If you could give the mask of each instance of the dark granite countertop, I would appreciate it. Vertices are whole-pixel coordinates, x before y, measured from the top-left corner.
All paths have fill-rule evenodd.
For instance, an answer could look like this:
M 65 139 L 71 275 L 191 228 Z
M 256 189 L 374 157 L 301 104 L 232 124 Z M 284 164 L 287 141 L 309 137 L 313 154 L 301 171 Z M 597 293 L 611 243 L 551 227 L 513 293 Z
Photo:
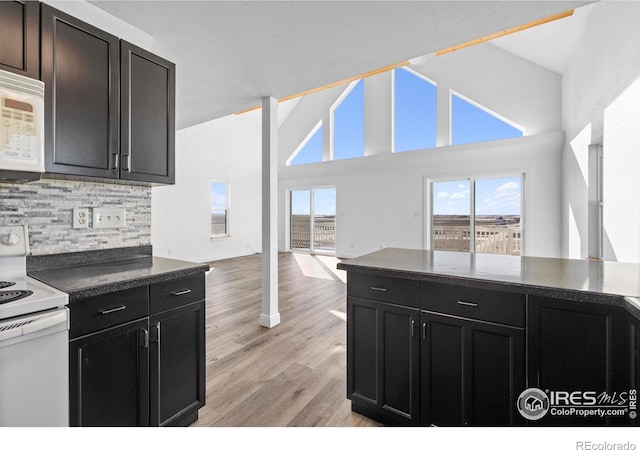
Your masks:
M 563 299 L 625 305 L 625 297 L 640 298 L 640 264 L 534 257 L 529 257 L 441 251 L 431 251 L 388 248 L 356 258 L 342 261 L 337 265 L 337 269 L 366 273 L 476 287 L 480 287 Z M 633 303 L 631 298 L 627 303 Z
M 168 280 L 210 270 L 208 265 L 152 256 L 149 248 L 145 247 L 137 248 L 71 253 L 27 258 L 27 271 L 30 276 L 69 294 L 69 302 L 89 297 L 131 288 L 150 283 Z

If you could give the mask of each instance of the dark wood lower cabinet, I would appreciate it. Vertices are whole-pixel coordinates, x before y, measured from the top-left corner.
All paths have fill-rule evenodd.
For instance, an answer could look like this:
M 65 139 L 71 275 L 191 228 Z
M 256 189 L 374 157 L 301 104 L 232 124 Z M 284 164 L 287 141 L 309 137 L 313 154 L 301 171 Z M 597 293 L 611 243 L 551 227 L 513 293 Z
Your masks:
M 624 309 L 614 306 L 573 301 L 563 301 L 541 297 L 529 296 L 528 307 L 528 339 L 529 365 L 528 369 L 529 387 L 536 387 L 546 391 L 606 393 L 610 394 L 626 392 L 630 389 L 629 371 L 629 341 L 626 331 L 627 318 Z M 598 425 L 621 424 L 627 423 L 629 418 L 547 414 L 541 420 L 531 423 L 536 425 L 591 426 Z M 567 405 L 567 401 L 563 401 L 558 405 L 563 406 Z
M 421 347 L 422 399 L 422 421 L 424 425 L 453 426 L 471 425 L 502 426 L 520 424 L 524 421 L 516 409 L 516 399 L 525 386 L 525 364 L 524 329 L 494 324 L 423 311 L 421 315 L 422 339 Z
M 348 358 L 347 371 L 347 395 L 352 401 L 352 410 L 362 413 L 387 424 L 419 424 L 420 398 L 419 334 L 418 329 L 419 313 L 417 309 L 353 297 L 348 297 L 347 334 L 347 354 Z
M 148 330 L 148 319 L 144 318 L 76 339 L 70 342 L 70 426 L 143 426 L 149 424 L 149 354 L 146 338 Z
M 352 402 L 352 410 L 385 424 L 451 426 L 623 426 L 638 424 L 638 390 L 640 386 L 640 315 L 627 309 L 624 298 L 607 296 L 591 298 L 587 301 L 544 297 L 484 287 L 461 286 L 433 281 L 422 282 L 355 272 L 347 275 L 347 396 Z
M 187 426 L 198 419 L 198 411 L 205 403 L 205 300 L 204 272 L 193 275 L 181 277 L 71 302 L 70 359 L 70 425 L 77 426 Z
M 152 426 L 183 425 L 191 423 L 197 419 L 197 411 L 205 403 L 205 304 L 203 301 L 151 316 L 150 321 L 151 342 L 150 347 L 150 387 L 151 391 L 150 422 Z

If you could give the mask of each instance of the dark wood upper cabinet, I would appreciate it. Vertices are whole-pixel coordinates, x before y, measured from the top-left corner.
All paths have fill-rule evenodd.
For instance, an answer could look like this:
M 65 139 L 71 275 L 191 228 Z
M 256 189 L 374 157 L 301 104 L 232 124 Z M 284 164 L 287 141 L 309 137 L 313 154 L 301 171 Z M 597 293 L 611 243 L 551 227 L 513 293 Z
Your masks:
M 175 178 L 174 159 L 175 125 L 175 65 L 170 62 L 125 41 L 121 41 L 121 103 L 122 107 L 121 122 L 121 179 L 167 183 L 174 183 Z
M 39 12 L 39 1 L 0 1 L 0 69 L 5 70 L 36 79 L 40 79 L 40 61 L 39 48 L 40 43 Z
M 49 173 L 149 183 L 174 184 L 175 177 L 175 65 L 170 62 L 64 13 L 43 4 L 41 16 L 41 60 L 42 80 L 46 84 L 45 105 L 46 118 L 45 135 L 45 170 Z
M 119 38 L 43 4 L 41 15 L 41 63 L 42 79 L 45 83 L 45 171 L 52 173 L 111 178 L 118 178 L 119 138 Z

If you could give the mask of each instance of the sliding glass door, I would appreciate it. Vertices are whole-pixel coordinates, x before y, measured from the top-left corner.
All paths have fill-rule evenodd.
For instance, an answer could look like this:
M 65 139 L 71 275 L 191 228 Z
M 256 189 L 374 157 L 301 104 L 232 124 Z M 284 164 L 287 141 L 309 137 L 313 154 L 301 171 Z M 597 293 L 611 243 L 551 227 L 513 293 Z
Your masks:
M 430 215 L 428 224 L 430 249 L 453 251 L 520 255 L 522 251 L 522 229 L 523 191 L 522 186 L 523 176 L 495 178 L 471 178 L 455 180 L 434 180 L 429 182 Z
M 312 189 L 296 190 L 291 191 L 290 200 L 290 249 L 295 250 L 301 250 L 313 253 L 335 253 L 336 237 L 336 231 L 335 204 L 336 192 L 335 188 L 316 188 Z

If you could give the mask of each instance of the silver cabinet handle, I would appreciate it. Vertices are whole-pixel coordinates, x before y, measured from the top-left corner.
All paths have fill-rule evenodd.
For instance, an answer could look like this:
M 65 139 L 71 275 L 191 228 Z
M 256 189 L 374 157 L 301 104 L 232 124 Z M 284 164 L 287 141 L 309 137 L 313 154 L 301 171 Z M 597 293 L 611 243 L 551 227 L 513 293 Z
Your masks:
M 153 326 L 155 330 L 155 337 L 152 338 L 153 342 L 158 342 L 156 343 L 160 344 L 160 322 L 158 322 L 153 325 Z
M 171 292 L 171 295 L 175 296 L 179 296 L 191 293 L 192 291 L 189 289 L 185 289 L 180 291 L 175 291 Z
M 425 341 L 427 337 L 427 323 L 425 322 L 423 322 L 422 327 L 422 336 Z
M 119 167 L 119 154 L 115 153 L 113 154 L 112 155 L 112 169 L 118 169 Z
M 379 287 L 371 286 L 371 290 L 386 292 L 387 290 L 387 288 L 383 288 Z
M 112 313 L 126 309 L 126 306 L 124 305 L 119 305 L 119 306 L 106 310 L 103 309 L 98 311 L 102 314 L 103 315 L 104 315 Z
M 122 162 L 123 166 L 122 168 L 128 172 L 131 172 L 130 158 L 130 154 L 127 154 L 122 156 Z
M 414 337 L 415 335 L 415 319 L 412 318 L 411 321 L 411 337 Z
M 147 329 L 143 329 L 141 330 L 143 333 L 143 348 L 148 348 L 149 346 L 149 333 Z
M 457 301 L 457 304 L 464 306 L 477 307 L 478 305 L 477 303 L 473 302 L 461 301 Z

